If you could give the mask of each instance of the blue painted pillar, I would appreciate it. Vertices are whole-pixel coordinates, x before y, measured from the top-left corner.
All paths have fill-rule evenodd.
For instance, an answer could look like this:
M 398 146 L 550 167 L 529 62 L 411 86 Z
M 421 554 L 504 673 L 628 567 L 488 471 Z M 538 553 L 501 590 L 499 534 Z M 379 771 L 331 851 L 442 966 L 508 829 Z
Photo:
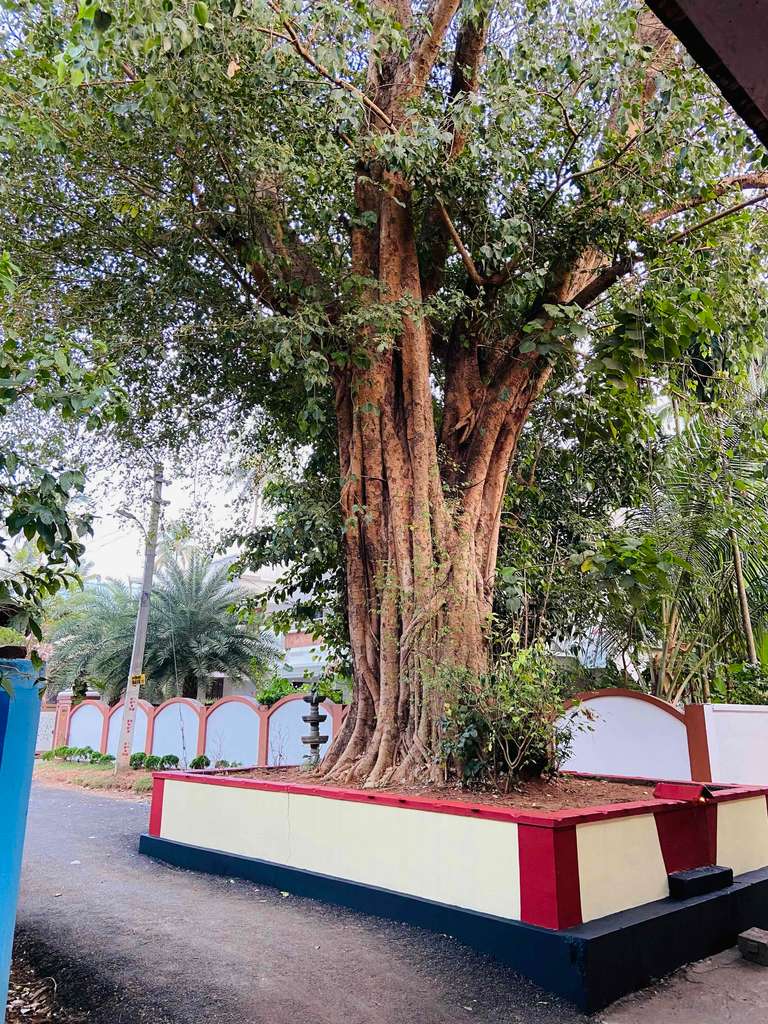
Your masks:
M 40 708 L 40 674 L 27 659 L 5 659 L 0 654 L 0 671 L 12 684 L 13 696 L 0 689 L 0 1012 L 0 1020 L 4 1020 L 20 877 L 22 854 Z

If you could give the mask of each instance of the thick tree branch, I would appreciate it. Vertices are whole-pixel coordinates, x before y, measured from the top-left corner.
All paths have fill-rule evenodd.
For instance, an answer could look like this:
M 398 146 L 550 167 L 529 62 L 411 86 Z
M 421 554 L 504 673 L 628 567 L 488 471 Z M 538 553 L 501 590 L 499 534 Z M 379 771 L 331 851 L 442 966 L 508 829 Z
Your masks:
M 568 301 L 585 309 L 621 278 L 627 274 L 644 258 L 639 252 L 637 255 L 626 256 L 599 270 L 591 281 Z M 760 194 L 727 208 L 660 240 L 663 246 L 676 244 L 684 240 L 697 231 L 768 199 L 768 194 Z
M 410 60 L 402 67 L 398 76 L 401 95 L 401 99 L 408 100 L 420 95 L 427 81 L 448 29 L 460 5 L 460 0 L 432 0 L 425 15 L 431 27 L 415 43 Z
M 722 180 L 714 185 L 705 193 L 682 200 L 667 207 L 651 212 L 645 216 L 646 224 L 655 225 L 663 222 L 673 216 L 696 208 L 724 195 L 733 190 L 768 190 L 768 173 L 759 173 L 755 172 L 731 176 Z
M 698 230 L 756 204 L 768 200 L 768 194 L 760 194 L 751 198 L 720 211 L 688 227 L 665 239 L 667 244 L 679 242 Z
M 477 88 L 480 68 L 484 54 L 487 35 L 487 17 L 484 13 L 467 19 L 461 24 L 457 37 L 453 63 L 449 99 L 451 103 Z M 423 294 L 427 297 L 433 294 L 440 285 L 448 253 L 448 242 L 451 235 L 445 220 L 447 213 L 436 204 L 425 217 L 422 232 L 422 243 L 430 250 L 432 258 L 422 281 Z M 451 114 L 451 126 L 453 134 L 448 162 L 454 162 L 464 150 L 467 140 L 467 132 L 456 127 Z

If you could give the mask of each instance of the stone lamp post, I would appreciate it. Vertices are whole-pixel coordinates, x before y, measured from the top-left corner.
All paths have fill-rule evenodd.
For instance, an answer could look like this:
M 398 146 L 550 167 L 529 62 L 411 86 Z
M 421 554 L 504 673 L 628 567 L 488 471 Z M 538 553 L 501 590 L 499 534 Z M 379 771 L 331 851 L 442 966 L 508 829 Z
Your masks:
M 306 715 L 302 716 L 302 720 L 309 725 L 309 734 L 302 737 L 302 743 L 307 744 L 310 751 L 307 757 L 308 766 L 315 767 L 319 764 L 320 756 L 320 746 L 328 741 L 328 735 L 321 735 L 319 727 L 321 723 L 326 721 L 328 715 L 320 713 L 319 706 L 322 700 L 318 692 L 317 681 L 312 686 L 311 692 L 302 699 L 310 705 L 310 712 Z

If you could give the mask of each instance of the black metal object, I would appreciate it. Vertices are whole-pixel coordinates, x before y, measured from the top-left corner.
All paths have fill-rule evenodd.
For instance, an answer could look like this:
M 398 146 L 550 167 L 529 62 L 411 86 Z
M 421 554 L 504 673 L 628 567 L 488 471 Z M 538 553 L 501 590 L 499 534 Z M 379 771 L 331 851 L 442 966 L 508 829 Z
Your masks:
M 311 750 L 306 759 L 310 765 L 315 766 L 320 762 L 320 746 L 328 741 L 328 735 L 321 735 L 319 725 L 327 719 L 327 715 L 319 713 L 319 705 L 323 699 L 318 692 L 317 683 L 314 683 L 309 694 L 302 699 L 310 705 L 310 712 L 306 715 L 302 716 L 302 720 L 309 725 L 309 734 L 301 737 L 302 743 L 307 744 Z

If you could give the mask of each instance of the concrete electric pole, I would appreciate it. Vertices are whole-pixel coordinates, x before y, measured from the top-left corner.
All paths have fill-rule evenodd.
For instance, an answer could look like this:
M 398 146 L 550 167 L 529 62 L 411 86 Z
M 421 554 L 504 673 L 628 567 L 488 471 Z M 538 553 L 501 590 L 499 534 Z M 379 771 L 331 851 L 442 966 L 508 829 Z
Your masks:
M 162 502 L 163 466 L 159 462 L 154 465 L 153 486 L 149 525 L 146 537 L 145 554 L 142 586 L 136 624 L 121 727 L 116 760 L 116 771 L 128 769 L 132 750 L 133 738 L 140 688 L 143 681 L 142 669 L 146 638 L 159 527 L 160 514 Z

